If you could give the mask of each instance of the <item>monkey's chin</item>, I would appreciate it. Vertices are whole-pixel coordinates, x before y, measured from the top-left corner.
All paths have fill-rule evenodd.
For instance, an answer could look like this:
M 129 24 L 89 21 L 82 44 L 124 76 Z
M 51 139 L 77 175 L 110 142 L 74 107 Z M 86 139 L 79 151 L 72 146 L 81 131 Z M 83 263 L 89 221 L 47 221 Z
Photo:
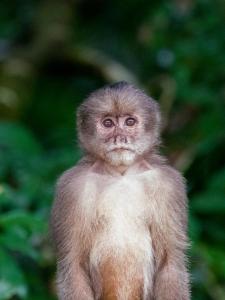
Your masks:
M 115 151 L 111 151 L 107 153 L 106 158 L 107 162 L 114 166 L 122 166 L 120 165 L 128 166 L 133 164 L 135 160 L 136 156 L 135 152 L 127 150 L 119 150 Z

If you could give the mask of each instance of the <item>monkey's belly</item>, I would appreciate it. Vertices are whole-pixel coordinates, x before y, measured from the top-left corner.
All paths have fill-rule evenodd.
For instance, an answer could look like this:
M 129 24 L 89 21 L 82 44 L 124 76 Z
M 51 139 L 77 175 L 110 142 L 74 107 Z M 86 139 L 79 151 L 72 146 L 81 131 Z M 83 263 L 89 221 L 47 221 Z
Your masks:
M 114 222 L 110 220 L 104 224 L 104 228 L 97 234 L 93 247 L 90 254 L 90 258 L 91 268 L 94 268 L 101 278 L 102 300 L 142 300 L 147 299 L 152 289 L 153 269 L 153 252 L 152 243 L 149 231 L 145 228 L 144 224 L 140 224 L 140 220 L 129 220 L 125 221 L 121 215 L 121 219 Z
M 100 264 L 99 268 L 99 272 L 101 277 L 102 287 L 101 300 L 142 300 L 144 292 L 144 281 L 143 270 L 139 269 L 139 267 L 132 256 L 129 254 L 122 258 L 115 258 L 111 257 L 106 260 Z
M 112 225 L 111 229 L 103 233 L 98 237 L 94 246 L 91 252 L 90 260 L 91 266 L 101 277 L 102 300 L 142 300 L 147 298 L 152 288 L 153 266 L 153 253 L 151 240 L 148 232 L 139 233 L 140 229 L 133 231 L 129 230 L 128 232 L 121 228 L 121 232 L 116 232 L 116 228 Z

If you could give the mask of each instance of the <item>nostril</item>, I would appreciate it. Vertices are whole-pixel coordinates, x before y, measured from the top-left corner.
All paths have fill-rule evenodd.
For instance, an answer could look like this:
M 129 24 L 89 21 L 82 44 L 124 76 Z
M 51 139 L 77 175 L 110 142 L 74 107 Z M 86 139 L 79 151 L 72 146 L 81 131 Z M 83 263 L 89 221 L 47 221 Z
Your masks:
M 121 136 L 120 139 L 121 142 L 123 143 L 127 143 L 127 138 L 125 136 Z

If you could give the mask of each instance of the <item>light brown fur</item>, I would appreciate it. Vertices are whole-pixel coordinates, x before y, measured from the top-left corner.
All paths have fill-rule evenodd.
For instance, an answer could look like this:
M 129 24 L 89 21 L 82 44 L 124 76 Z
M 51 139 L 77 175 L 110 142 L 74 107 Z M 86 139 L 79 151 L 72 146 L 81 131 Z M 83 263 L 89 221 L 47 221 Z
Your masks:
M 101 298 L 103 300 L 118 300 L 118 291 L 122 289 L 121 286 L 125 280 L 126 284 L 125 288 L 127 289 L 126 299 L 131 300 L 137 300 L 141 299 L 143 293 L 142 290 L 142 285 L 143 279 L 141 276 L 140 272 L 134 272 L 131 279 L 129 272 L 129 266 L 134 262 L 132 256 L 127 256 L 120 261 L 118 259 L 109 259 L 100 266 L 100 272 L 102 280 L 102 286 L 103 288 Z
M 52 210 L 51 225 L 57 256 L 57 274 L 58 294 L 60 300 L 190 300 L 188 273 L 186 269 L 185 251 L 187 246 L 186 230 L 187 224 L 185 187 L 183 179 L 179 173 L 167 165 L 164 159 L 158 155 L 160 116 L 158 106 L 155 101 L 139 90 L 132 86 L 125 83 L 120 83 L 99 90 L 90 95 L 78 110 L 78 128 L 79 138 L 85 152 L 85 157 L 74 167 L 63 174 L 57 183 L 56 199 Z M 108 117 L 119 124 L 111 128 L 102 128 L 102 120 Z M 137 121 L 134 126 L 122 125 L 127 116 L 135 117 Z M 112 150 L 114 146 L 118 148 Z

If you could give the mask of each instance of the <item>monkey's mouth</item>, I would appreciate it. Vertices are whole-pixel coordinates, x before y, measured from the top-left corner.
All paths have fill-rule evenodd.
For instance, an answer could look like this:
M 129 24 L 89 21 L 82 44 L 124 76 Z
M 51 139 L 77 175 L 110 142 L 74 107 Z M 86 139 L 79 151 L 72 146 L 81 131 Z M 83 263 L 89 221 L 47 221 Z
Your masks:
M 129 151 L 134 152 L 134 150 L 130 148 L 126 147 L 114 147 L 116 148 L 112 148 L 110 151 L 110 152 L 115 151 L 119 151 L 117 152 L 124 151 Z

